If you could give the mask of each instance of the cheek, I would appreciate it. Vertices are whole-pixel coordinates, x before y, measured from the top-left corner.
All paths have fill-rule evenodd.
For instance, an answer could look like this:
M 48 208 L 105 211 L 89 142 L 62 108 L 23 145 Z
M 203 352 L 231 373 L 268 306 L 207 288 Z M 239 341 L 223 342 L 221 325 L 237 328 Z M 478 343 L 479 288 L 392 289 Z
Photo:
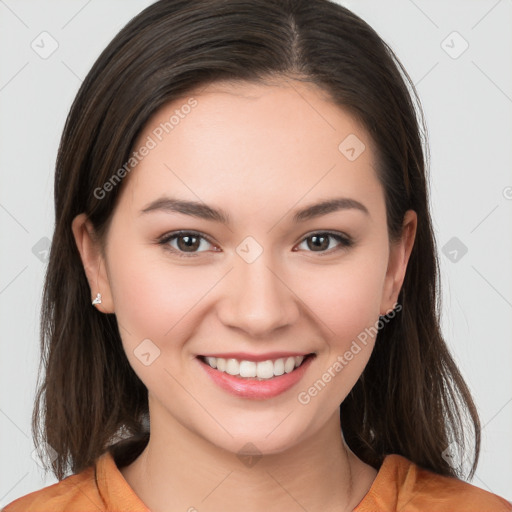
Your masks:
M 381 257 L 380 262 L 375 258 L 353 257 L 338 265 L 312 268 L 309 272 L 303 272 L 300 281 L 297 285 L 298 295 L 315 315 L 322 321 L 333 343 L 344 344 L 378 319 L 385 275 L 385 259 Z
M 130 255 L 116 258 L 113 250 L 110 278 L 116 316 L 124 339 L 130 346 L 139 343 L 144 339 L 149 338 L 161 348 L 172 340 L 180 340 L 189 335 L 194 323 L 189 320 L 193 317 L 194 308 L 201 308 L 201 301 L 214 286 L 220 277 L 214 272 L 192 265 L 180 265 L 167 261 L 163 255 L 154 256 L 155 250 L 140 249 L 130 251 Z M 172 343 L 173 348 L 177 348 L 176 343 Z
M 200 328 L 201 315 L 205 314 L 204 305 L 208 299 L 208 294 L 223 275 L 197 266 L 171 264 L 164 258 L 132 251 L 129 257 L 120 258 L 111 273 L 111 284 L 116 316 L 124 350 L 132 368 L 147 388 L 153 392 L 162 392 L 183 401 L 181 405 L 186 408 L 188 401 L 176 379 L 183 382 L 183 373 L 190 363 L 188 353 L 184 348 L 188 340 L 194 337 L 195 330 Z
M 312 387 L 305 389 L 304 403 L 321 392 L 324 387 L 330 389 L 330 393 L 321 393 L 327 410 L 335 407 L 342 402 L 359 378 L 371 355 L 374 346 L 380 310 L 380 301 L 385 275 L 385 265 L 371 258 L 363 258 L 343 264 L 321 269 L 312 269 L 310 275 L 305 275 L 297 294 L 307 305 L 313 319 L 321 329 L 319 335 L 323 338 L 325 353 L 310 383 Z

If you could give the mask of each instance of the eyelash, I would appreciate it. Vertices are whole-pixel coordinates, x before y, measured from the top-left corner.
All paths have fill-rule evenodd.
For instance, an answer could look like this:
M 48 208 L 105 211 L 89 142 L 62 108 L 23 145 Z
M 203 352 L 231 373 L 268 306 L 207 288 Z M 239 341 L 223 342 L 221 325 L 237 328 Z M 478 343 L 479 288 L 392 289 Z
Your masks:
M 198 232 L 181 230 L 163 235 L 158 240 L 158 244 L 164 246 L 165 249 L 170 251 L 180 257 L 188 258 L 199 256 L 203 251 L 192 253 L 187 253 L 169 246 L 169 242 L 182 236 L 189 235 L 205 240 L 210 244 L 215 245 L 209 238 Z M 354 243 L 350 237 L 335 232 L 323 231 L 318 231 L 309 234 L 303 238 L 299 243 L 299 245 L 313 236 L 326 235 L 335 239 L 341 244 L 338 247 L 324 251 L 318 251 L 317 255 L 322 256 L 345 249 L 352 247 Z M 317 251 L 306 251 L 314 253 Z

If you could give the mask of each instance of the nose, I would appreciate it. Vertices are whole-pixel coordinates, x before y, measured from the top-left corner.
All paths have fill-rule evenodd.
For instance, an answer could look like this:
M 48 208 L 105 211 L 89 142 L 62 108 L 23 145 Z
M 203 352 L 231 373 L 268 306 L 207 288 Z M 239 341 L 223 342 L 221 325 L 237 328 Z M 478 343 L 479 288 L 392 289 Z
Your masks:
M 298 299 L 293 292 L 293 284 L 286 277 L 286 272 L 278 271 L 267 256 L 265 250 L 255 262 L 248 263 L 239 257 L 235 263 L 235 267 L 223 283 L 223 299 L 218 305 L 218 316 L 223 325 L 241 330 L 248 336 L 252 338 L 260 338 L 271 336 L 276 330 L 293 324 L 300 317 Z

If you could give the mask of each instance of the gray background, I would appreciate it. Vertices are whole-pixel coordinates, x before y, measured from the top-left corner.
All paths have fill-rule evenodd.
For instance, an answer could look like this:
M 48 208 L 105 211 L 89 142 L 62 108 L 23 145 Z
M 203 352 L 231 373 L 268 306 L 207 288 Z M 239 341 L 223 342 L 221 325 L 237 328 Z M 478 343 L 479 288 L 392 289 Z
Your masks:
M 472 483 L 512 500 L 512 257 L 512 0 L 392 1 L 358 0 L 341 2 L 368 21 L 395 50 L 417 86 L 424 107 L 430 136 L 432 209 L 440 253 L 443 289 L 443 331 L 476 400 L 483 424 L 481 461 Z M 56 153 L 64 121 L 75 93 L 97 56 L 124 24 L 151 2 L 139 0 L 60 0 L 42 1 L 0 0 L 0 319 L 1 334 L 0 382 L 0 507 L 25 494 L 57 481 L 44 473 L 32 456 L 33 449 L 30 428 L 39 354 L 38 323 L 46 250 L 53 229 L 53 176 Z

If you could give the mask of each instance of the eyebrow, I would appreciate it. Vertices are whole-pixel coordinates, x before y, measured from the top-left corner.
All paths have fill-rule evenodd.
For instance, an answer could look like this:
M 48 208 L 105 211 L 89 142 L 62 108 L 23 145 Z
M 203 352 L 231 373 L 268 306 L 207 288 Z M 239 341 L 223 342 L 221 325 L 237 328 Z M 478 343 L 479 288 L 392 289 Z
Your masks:
M 143 214 L 155 211 L 173 212 L 213 221 L 228 225 L 230 224 L 230 218 L 228 214 L 221 209 L 217 209 L 200 202 L 184 200 L 167 197 L 162 197 L 148 204 L 139 214 Z M 368 209 L 360 202 L 350 198 L 339 197 L 322 201 L 308 206 L 295 212 L 292 219 L 295 223 L 302 222 L 334 212 L 344 210 L 355 209 L 369 215 Z

